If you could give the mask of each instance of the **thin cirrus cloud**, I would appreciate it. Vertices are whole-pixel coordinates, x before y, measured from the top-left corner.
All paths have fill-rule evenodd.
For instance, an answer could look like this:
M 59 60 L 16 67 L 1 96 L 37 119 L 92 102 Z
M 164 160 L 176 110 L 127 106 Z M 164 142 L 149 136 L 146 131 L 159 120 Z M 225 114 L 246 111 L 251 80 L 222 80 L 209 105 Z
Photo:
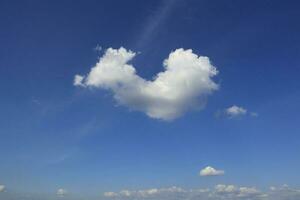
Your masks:
M 164 71 L 157 74 L 153 80 L 146 80 L 137 75 L 135 67 L 129 63 L 137 54 L 122 47 L 118 49 L 108 48 L 104 54 L 86 76 L 76 75 L 74 78 L 74 85 L 83 87 L 84 88 L 88 87 L 105 89 L 111 91 L 118 104 L 126 106 L 132 110 L 144 112 L 148 117 L 165 120 L 172 120 L 181 116 L 188 111 L 193 110 L 198 110 L 205 107 L 206 97 L 218 89 L 218 85 L 211 79 L 219 73 L 216 68 L 210 62 L 208 57 L 196 55 L 191 49 L 186 50 L 181 48 L 170 53 L 168 58 L 163 61 Z
M 205 167 L 204 169 L 200 170 L 200 171 L 199 175 L 202 176 L 218 176 L 223 175 L 225 174 L 224 170 L 218 170 L 210 166 Z

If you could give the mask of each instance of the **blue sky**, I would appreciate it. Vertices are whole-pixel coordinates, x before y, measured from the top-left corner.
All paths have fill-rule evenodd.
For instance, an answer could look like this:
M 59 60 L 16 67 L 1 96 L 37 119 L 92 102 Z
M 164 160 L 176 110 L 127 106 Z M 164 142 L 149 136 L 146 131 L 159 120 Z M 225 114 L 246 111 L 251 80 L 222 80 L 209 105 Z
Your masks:
M 5 186 L 5 192 L 0 194 L 15 197 L 19 194 L 40 194 L 51 197 L 60 188 L 68 191 L 68 195 L 78 195 L 104 198 L 102 194 L 107 191 L 138 190 L 149 188 L 167 188 L 175 185 L 184 188 L 210 188 L 218 184 L 246 186 L 254 186 L 263 190 L 272 186 L 287 184 L 294 188 L 300 187 L 300 160 L 298 154 L 300 150 L 299 122 L 300 98 L 300 46 L 299 1 L 228 1 L 166 0 L 144 1 L 131 0 L 121 1 L 9 1 L 1 0 L 0 5 L 0 128 L 0 184 Z M 164 71 L 163 61 L 177 49 L 192 49 L 194 55 L 207 56 L 210 61 L 209 69 L 217 68 L 218 75 L 202 76 L 218 85 L 218 89 L 206 88 L 211 94 L 202 96 L 202 90 L 198 89 L 194 99 L 183 98 L 179 105 L 177 99 L 166 103 L 179 114 L 170 118 L 163 114 L 149 114 L 150 100 L 144 96 L 132 97 L 130 89 L 118 100 L 114 97 L 124 89 L 86 83 L 81 86 L 74 86 L 74 75 L 81 75 L 88 82 L 90 69 L 104 57 L 109 48 L 116 50 L 121 47 L 136 52 L 136 56 L 128 63 L 135 68 L 138 81 L 153 80 L 157 74 Z M 216 176 L 200 176 L 199 171 L 210 165 L 216 170 L 223 170 L 225 174 Z M 195 100 L 203 109 L 188 106 Z M 157 110 L 164 111 L 165 105 Z M 193 54 L 185 51 L 188 57 Z

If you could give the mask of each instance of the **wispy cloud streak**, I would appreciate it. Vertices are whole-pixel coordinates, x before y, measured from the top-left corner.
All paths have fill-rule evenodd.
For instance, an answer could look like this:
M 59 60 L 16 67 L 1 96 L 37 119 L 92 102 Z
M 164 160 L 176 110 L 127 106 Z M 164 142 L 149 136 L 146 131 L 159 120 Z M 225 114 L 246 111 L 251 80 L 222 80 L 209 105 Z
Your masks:
M 135 48 L 139 50 L 141 49 L 151 41 L 157 32 L 157 31 L 164 23 L 170 15 L 171 11 L 175 8 L 176 3 L 181 0 L 163 0 L 159 8 L 154 11 L 153 14 L 148 17 L 146 22 L 138 38 L 136 42 Z

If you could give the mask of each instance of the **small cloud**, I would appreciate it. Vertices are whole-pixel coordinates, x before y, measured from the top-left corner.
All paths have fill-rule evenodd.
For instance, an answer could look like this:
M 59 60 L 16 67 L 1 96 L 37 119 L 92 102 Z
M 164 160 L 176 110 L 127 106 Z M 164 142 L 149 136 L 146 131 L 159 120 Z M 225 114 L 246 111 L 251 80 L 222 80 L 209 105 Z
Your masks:
M 84 79 L 84 77 L 80 75 L 75 75 L 73 83 L 74 86 L 84 86 L 84 84 L 82 83 Z
M 68 191 L 62 188 L 61 188 L 59 189 L 58 189 L 56 194 L 61 197 L 63 197 L 67 195 L 68 193 Z
M 237 190 L 236 186 L 232 185 L 227 185 L 219 184 L 215 186 L 215 192 L 220 193 L 232 193 L 236 191 L 237 191 Z
M 186 192 L 187 191 L 182 188 L 174 186 L 166 188 L 153 188 L 142 190 L 122 190 L 119 192 L 104 192 L 103 196 L 111 198 L 118 197 L 121 199 L 124 198 L 130 198 L 139 199 L 153 197 L 157 197 L 161 195 L 166 195 L 166 196 L 179 194 L 186 193 Z
M 0 185 L 0 192 L 4 192 L 6 188 L 5 185 Z
M 32 103 L 36 105 L 41 105 L 41 102 L 37 99 L 36 98 L 32 98 Z
M 104 195 L 106 197 L 111 197 L 109 198 L 116 197 L 118 196 L 118 193 L 114 192 L 104 192 L 103 196 Z
M 261 194 L 261 192 L 254 187 L 241 187 L 240 186 L 239 191 L 238 197 L 242 197 L 246 198 L 246 197 L 250 198 L 248 197 L 253 197 Z
M 103 49 L 102 48 L 98 43 L 97 45 L 94 49 L 94 51 L 99 52 Z
M 225 114 L 231 118 L 234 118 L 240 116 L 245 115 L 247 114 L 247 110 L 245 108 L 234 105 L 226 109 L 225 110 Z
M 223 199 L 241 199 L 239 198 L 246 199 L 261 199 L 262 197 L 266 197 L 266 194 L 264 194 L 260 191 L 254 187 L 238 187 L 234 185 L 226 185 L 220 184 L 215 186 L 215 190 L 213 196 L 217 196 L 222 198 Z
M 254 117 L 258 117 L 258 113 L 254 112 L 252 112 L 251 111 L 250 116 Z
M 276 191 L 278 189 L 276 187 L 272 186 L 271 185 L 269 189 L 272 191 Z
M 288 184 L 284 184 L 283 183 L 282 188 L 289 188 L 289 185 Z
M 254 112 L 250 112 L 245 108 L 241 106 L 233 105 L 231 107 L 225 108 L 227 109 L 217 111 L 215 116 L 218 117 L 225 117 L 231 119 L 238 118 L 244 116 L 258 117 L 258 113 Z
M 212 167 L 208 166 L 206 167 L 200 171 L 200 176 L 215 176 L 224 175 L 225 172 L 222 170 L 217 170 Z

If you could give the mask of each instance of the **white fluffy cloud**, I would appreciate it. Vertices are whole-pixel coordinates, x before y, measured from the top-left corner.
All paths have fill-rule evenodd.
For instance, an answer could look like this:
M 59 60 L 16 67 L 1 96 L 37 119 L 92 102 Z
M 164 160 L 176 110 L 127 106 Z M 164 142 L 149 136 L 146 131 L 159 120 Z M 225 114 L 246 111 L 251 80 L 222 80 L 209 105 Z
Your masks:
M 215 191 L 218 193 L 232 193 L 236 191 L 237 190 L 236 186 L 232 185 L 226 185 L 220 184 L 215 186 Z
M 0 185 L 0 192 L 4 192 L 6 187 L 4 186 L 6 185 Z
M 218 118 L 222 117 L 221 118 L 236 119 L 243 117 L 244 116 L 257 117 L 260 115 L 256 112 L 248 111 L 247 109 L 241 106 L 233 105 L 229 107 L 221 110 L 218 110 L 215 114 L 216 117 Z
M 99 199 L 108 200 L 300 200 L 300 189 L 291 187 L 286 185 L 280 186 L 272 187 L 268 190 L 259 189 L 251 186 L 249 187 L 234 185 L 228 185 L 220 184 L 210 188 L 195 188 L 191 189 L 178 187 L 177 186 L 162 188 L 154 188 L 139 190 L 122 190 L 118 192 L 107 192 L 103 193 L 103 197 L 88 197 L 85 199 L 95 200 Z M 1 194 L 0 195 L 0 199 L 21 200 L 38 200 L 42 199 L 49 200 L 59 200 L 63 199 L 68 200 L 81 200 L 85 198 L 76 195 L 72 196 L 70 195 L 64 196 L 64 198 L 59 197 L 47 196 L 44 194 L 13 193 L 6 192 Z
M 123 190 L 119 192 L 108 192 L 104 193 L 104 197 L 111 199 L 125 199 L 127 200 L 132 199 L 163 200 L 175 200 L 195 200 L 199 199 L 204 200 L 274 200 L 275 195 L 269 192 L 263 192 L 259 190 L 254 187 L 241 187 L 234 185 L 226 185 L 220 184 L 210 189 L 206 188 L 194 189 L 184 189 L 180 187 L 175 186 L 167 188 L 156 188 L 141 190 Z M 297 191 L 294 189 L 294 193 L 286 192 L 286 197 L 299 197 Z M 291 198 L 288 200 L 299 200 L 296 198 Z M 282 200 L 286 200 L 289 198 L 282 198 Z M 283 197 L 283 195 L 280 196 Z
M 65 189 L 62 188 L 58 189 L 56 193 L 57 195 L 62 197 L 68 194 L 68 191 Z
M 117 197 L 118 195 L 118 193 L 114 192 L 104 192 L 104 196 L 107 197 Z
M 270 187 L 270 193 L 268 195 L 270 200 L 296 200 L 300 199 L 300 189 L 296 189 L 288 186 L 289 185 L 283 184 L 285 185 L 274 187 L 275 186 Z
M 249 111 L 245 108 L 241 106 L 233 105 L 232 106 L 227 108 L 220 111 L 217 111 L 216 114 L 217 117 L 226 117 L 230 119 L 238 118 L 244 116 L 258 117 L 259 116 L 258 113 L 250 111 Z
M 128 64 L 137 54 L 122 47 L 118 49 L 109 48 L 87 75 L 87 76 L 76 75 L 74 79 L 74 85 L 79 86 L 100 88 L 112 91 L 115 99 L 119 104 L 124 105 L 133 110 L 140 111 L 146 113 L 149 117 L 166 120 L 171 120 L 180 116 L 189 110 L 200 109 L 204 107 L 206 97 L 214 91 L 218 89 L 218 85 L 211 79 L 218 73 L 216 68 L 210 62 L 209 57 L 199 56 L 193 53 L 191 49 L 186 50 L 182 49 L 177 49 L 169 54 L 168 58 L 163 61 L 164 71 L 159 73 L 151 80 L 146 80 L 137 75 L 134 65 Z
M 206 167 L 199 172 L 200 176 L 213 176 L 224 175 L 225 172 L 222 170 L 218 170 L 210 166 L 208 166 Z
M 221 197 L 227 199 L 245 198 L 248 199 L 260 199 L 266 197 L 266 195 L 267 194 L 263 193 L 254 187 L 238 187 L 234 185 L 226 185 L 220 184 L 215 186 L 214 196 Z
M 82 82 L 84 78 L 85 77 L 83 77 L 79 75 L 75 75 L 73 84 L 76 86 L 84 86 L 82 83 Z
M 247 110 L 245 108 L 234 105 L 230 107 L 225 110 L 225 113 L 230 117 L 236 117 L 240 116 L 245 115 L 247 114 Z
M 166 195 L 182 193 L 185 193 L 186 191 L 180 187 L 172 186 L 173 187 L 163 188 L 154 188 L 142 190 L 122 190 L 119 192 L 105 192 L 103 195 L 106 197 L 114 198 L 116 197 L 120 198 L 124 197 L 133 198 L 141 198 L 156 197 L 162 195 L 162 196 Z

